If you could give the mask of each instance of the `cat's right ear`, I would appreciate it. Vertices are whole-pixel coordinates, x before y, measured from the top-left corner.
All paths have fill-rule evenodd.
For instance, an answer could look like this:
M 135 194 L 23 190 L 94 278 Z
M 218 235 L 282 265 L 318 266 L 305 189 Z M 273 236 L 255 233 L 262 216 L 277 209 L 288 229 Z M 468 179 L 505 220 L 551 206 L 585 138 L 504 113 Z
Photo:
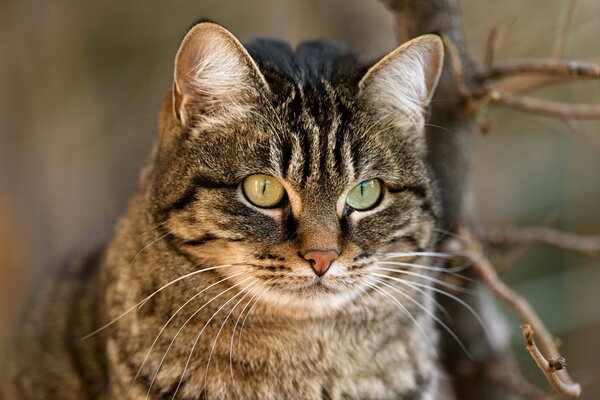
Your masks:
M 174 82 L 172 93 L 172 111 L 182 125 L 189 127 L 199 124 L 230 120 L 242 115 L 255 106 L 258 98 L 269 91 L 268 85 L 258 67 L 241 43 L 227 30 L 218 24 L 210 22 L 201 22 L 193 27 L 184 38 L 177 53 L 175 61 Z
M 383 115 L 396 115 L 401 113 L 422 121 L 425 110 L 431 100 L 437 85 L 442 69 L 444 58 L 444 49 L 442 40 L 437 35 L 427 34 L 414 39 L 402 45 L 384 57 L 367 71 L 359 83 L 361 93 L 374 108 Z

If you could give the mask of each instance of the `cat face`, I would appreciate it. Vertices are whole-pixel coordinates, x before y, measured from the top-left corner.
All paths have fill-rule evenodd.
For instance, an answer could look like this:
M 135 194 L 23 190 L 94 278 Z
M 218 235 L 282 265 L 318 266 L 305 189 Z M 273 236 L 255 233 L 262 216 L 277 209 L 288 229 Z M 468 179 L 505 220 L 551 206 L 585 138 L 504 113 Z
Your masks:
M 316 314 L 333 312 L 368 288 L 378 261 L 392 252 L 407 252 L 407 262 L 430 246 L 437 211 L 434 192 L 424 160 L 423 114 L 438 78 L 442 61 L 440 40 L 431 34 L 400 47 L 370 68 L 336 47 L 321 42 L 305 43 L 294 52 L 279 41 L 258 41 L 244 48 L 227 30 L 213 23 L 200 23 L 187 34 L 176 57 L 174 87 L 162 110 L 159 147 L 150 179 L 151 212 L 173 248 L 185 255 L 194 268 L 224 266 L 214 270 L 280 310 Z

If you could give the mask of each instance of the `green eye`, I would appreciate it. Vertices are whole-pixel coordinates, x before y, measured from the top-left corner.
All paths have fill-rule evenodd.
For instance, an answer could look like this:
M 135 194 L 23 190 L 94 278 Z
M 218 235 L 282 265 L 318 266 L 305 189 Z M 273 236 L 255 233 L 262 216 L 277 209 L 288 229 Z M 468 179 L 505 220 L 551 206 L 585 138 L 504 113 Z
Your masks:
M 382 194 L 382 186 L 380 181 L 376 179 L 370 179 L 372 180 L 367 180 L 360 183 L 349 192 L 346 199 L 346 204 L 354 210 L 365 211 L 374 207 L 380 199 Z
M 247 176 L 243 182 L 243 191 L 246 198 L 253 204 L 262 208 L 271 208 L 277 206 L 283 198 L 285 194 L 285 190 L 279 181 L 275 178 L 273 176 L 261 174 Z

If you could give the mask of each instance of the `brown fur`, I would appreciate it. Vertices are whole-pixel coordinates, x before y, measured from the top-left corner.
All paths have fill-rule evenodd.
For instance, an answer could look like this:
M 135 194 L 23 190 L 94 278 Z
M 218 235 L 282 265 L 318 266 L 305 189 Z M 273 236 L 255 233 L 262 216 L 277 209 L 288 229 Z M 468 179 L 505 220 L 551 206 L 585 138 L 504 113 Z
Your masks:
M 432 247 L 437 208 L 434 189 L 424 159 L 422 104 L 414 110 L 395 103 L 397 96 L 378 89 L 376 95 L 358 85 L 369 66 L 336 52 L 333 70 L 325 65 L 319 79 L 310 80 L 307 68 L 300 79 L 273 69 L 258 44 L 245 50 L 230 33 L 215 24 L 203 23 L 192 29 L 178 53 L 173 91 L 166 97 L 160 115 L 159 142 L 141 178 L 139 188 L 105 249 L 74 265 L 45 288 L 19 337 L 4 394 L 7 399 L 146 399 L 260 399 L 437 399 L 449 394 L 442 386 L 436 356 L 437 332 L 433 324 L 430 292 L 376 280 L 377 261 L 391 251 L 426 251 Z M 439 38 L 426 37 L 387 57 L 370 71 L 367 85 L 394 82 L 394 74 L 422 67 L 422 91 L 412 101 L 428 101 L 441 66 Z M 238 189 L 241 178 L 254 173 L 265 173 L 279 178 L 287 191 L 286 205 L 265 211 L 247 203 Z M 379 178 L 387 187 L 381 204 L 371 211 L 353 212 L 344 205 L 345 194 L 361 180 Z M 299 252 L 315 248 L 340 250 L 340 256 L 322 278 L 316 278 Z M 197 65 L 221 75 L 221 80 L 198 78 L 191 70 Z M 410 282 L 429 284 L 428 279 L 411 275 L 393 275 Z M 350 59 L 352 66 L 342 80 L 334 76 Z M 414 255 L 401 261 L 427 263 L 427 258 Z M 427 67 L 412 56 L 426 52 Z M 171 281 L 197 271 L 190 276 L 155 292 Z M 392 286 L 406 293 L 400 297 Z

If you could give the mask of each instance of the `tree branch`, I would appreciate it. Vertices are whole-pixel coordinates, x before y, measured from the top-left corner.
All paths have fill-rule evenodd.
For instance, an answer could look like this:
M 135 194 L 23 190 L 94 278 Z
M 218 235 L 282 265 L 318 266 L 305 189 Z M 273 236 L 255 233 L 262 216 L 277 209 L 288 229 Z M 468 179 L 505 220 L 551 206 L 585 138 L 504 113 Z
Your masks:
M 567 76 L 554 75 L 534 73 L 530 73 L 526 74 L 506 76 L 501 79 L 494 82 L 494 87 L 497 91 L 516 93 L 528 91 L 543 86 L 553 84 L 558 84 L 568 82 L 572 79 Z M 582 61 L 593 64 L 600 65 L 600 59 L 596 57 L 592 57 Z
M 475 270 L 481 280 L 495 295 L 499 299 L 515 311 L 523 323 L 533 326 L 533 328 L 537 333 L 541 346 L 543 352 L 547 354 L 555 360 L 559 360 L 560 356 L 555 344 L 552 336 L 530 304 L 521 296 L 506 285 L 498 276 L 495 269 L 488 259 L 481 253 L 482 244 L 476 240 L 471 231 L 463 227 L 459 231 L 460 237 L 464 239 L 462 242 L 456 239 L 448 239 L 445 246 L 447 251 L 456 253 L 470 261 L 473 269 Z M 559 371 L 557 367 L 553 373 L 560 375 L 561 380 L 566 386 L 570 388 L 571 397 L 578 397 L 581 391 L 580 385 L 574 383 L 564 368 Z M 568 392 L 560 392 L 564 395 Z
M 444 37 L 444 41 L 451 64 L 455 85 L 457 90 L 463 98 L 473 101 L 465 103 L 471 107 L 467 108 L 467 112 L 477 112 L 490 102 L 526 112 L 560 118 L 567 122 L 573 119 L 593 119 L 600 118 L 600 104 L 572 104 L 530 97 L 497 90 L 494 86 L 493 79 L 508 76 L 517 76 L 529 73 L 546 74 L 564 79 L 579 77 L 600 77 L 600 65 L 592 63 L 545 59 L 510 60 L 492 65 L 489 70 L 480 74 L 478 78 L 480 82 L 480 86 L 470 87 L 464 80 L 464 73 L 458 48 L 453 42 L 451 38 Z
M 517 393 L 519 393 L 528 399 L 535 400 L 558 400 L 558 393 L 553 392 L 547 394 L 524 378 L 515 362 L 504 363 L 496 365 L 484 371 L 484 372 L 491 380 L 512 390 Z
M 484 62 L 485 70 L 489 72 L 492 67 L 502 43 L 503 42 L 505 30 L 499 25 L 492 28 L 488 37 Z
M 481 110 L 490 102 L 498 102 L 521 109 L 567 119 L 595 113 L 594 106 L 574 105 L 533 100 L 498 90 L 503 81 L 521 77 L 534 78 L 571 79 L 575 77 L 599 77 L 600 71 L 595 64 L 548 59 L 494 61 L 499 43 L 499 33 L 490 37 L 486 62 L 491 68 L 481 70 L 469 60 L 465 46 L 458 0 L 381 0 L 395 15 L 397 37 L 401 42 L 426 33 L 439 33 L 444 40 L 448 56 L 432 105 L 432 111 L 426 134 L 428 155 L 442 197 L 443 227 L 455 233 L 461 223 L 473 221 L 471 186 L 471 156 L 474 127 L 474 114 L 481 115 Z M 452 303 L 441 300 L 461 323 L 456 325 L 455 332 L 469 348 L 477 348 L 477 361 L 467 360 L 455 344 L 445 338 L 441 342 L 445 368 L 452 377 L 456 396 L 462 400 L 501 400 L 523 398 L 518 391 L 508 391 L 480 373 L 463 373 L 471 368 L 479 372 L 499 365 L 499 360 L 509 359 L 508 336 L 499 329 L 493 343 L 487 342 L 481 328 L 466 321 L 465 312 Z M 544 352 L 556 358 L 558 354 L 551 336 L 528 303 L 499 280 L 493 267 L 482 255 L 477 242 L 470 240 L 469 246 L 461 248 L 476 267 L 471 271 L 465 271 L 466 275 L 479 274 L 481 283 L 469 281 L 466 285 L 479 293 L 474 305 L 477 310 L 485 310 L 482 317 L 500 328 L 505 320 L 490 303 L 492 298 L 489 292 L 482 289 L 482 283 L 489 287 L 496 296 L 514 308 L 524 322 L 532 324 L 538 333 Z M 572 382 L 565 370 L 555 372 L 567 383 Z M 448 243 L 460 243 L 451 239 Z
M 504 92 L 492 91 L 489 94 L 489 99 L 496 104 L 512 108 L 526 112 L 554 117 L 558 117 L 564 120 L 579 119 L 593 119 L 600 118 L 600 104 L 573 104 L 548 100 Z
M 560 118 L 566 121 L 574 119 L 591 119 L 600 118 L 600 104 L 573 104 L 541 99 L 500 91 L 482 86 L 471 88 L 463 81 L 464 74 L 459 53 L 451 38 L 443 37 L 452 68 L 453 76 L 457 90 L 464 98 L 478 101 L 474 111 L 476 111 L 490 102 L 527 112 Z M 546 72 L 560 76 L 600 76 L 600 66 L 592 63 L 577 63 L 543 59 L 538 61 L 532 60 L 530 64 L 519 62 L 506 69 L 505 73 L 522 73 L 527 71 L 540 73 Z M 492 65 L 492 70 L 486 75 L 489 77 L 493 76 L 496 67 Z
M 428 158 L 441 194 L 442 216 L 441 225 L 453 232 L 460 222 L 473 220 L 471 159 L 475 124 L 472 116 L 465 113 L 465 97 L 457 90 L 450 59 L 446 58 L 442 75 L 432 103 L 431 116 L 428 122 L 426 134 Z M 477 362 L 471 361 L 450 337 L 442 337 L 441 343 L 444 367 L 452 377 L 452 383 L 456 397 L 462 400 L 503 400 L 522 399 L 520 395 L 507 391 L 505 387 L 494 383 L 481 374 L 463 374 L 466 364 L 478 370 L 495 364 L 498 359 L 510 358 L 509 338 L 501 328 L 496 333 L 494 343 L 487 341 L 481 327 L 474 322 L 455 325 L 455 332 L 469 349 L 477 349 Z M 475 83 L 475 67 L 468 57 L 464 42 L 459 0 L 381 0 L 392 12 L 396 20 L 396 35 L 400 42 L 428 33 L 436 33 L 454 43 L 454 55 L 460 66 L 461 81 L 468 88 Z M 495 308 L 491 294 L 483 290 L 479 283 L 469 283 L 471 289 L 479 293 L 476 300 L 471 302 L 475 309 L 486 310 L 484 317 L 488 324 L 498 327 L 505 326 L 504 316 Z M 448 299 L 439 299 L 456 320 L 472 321 L 460 304 Z
M 571 26 L 577 3 L 577 0 L 567 0 L 564 5 L 561 15 L 556 41 L 555 44 L 554 57 L 561 59 L 566 57 L 566 53 L 569 33 Z
M 499 247 L 516 244 L 542 243 L 594 257 L 600 257 L 600 236 L 584 236 L 562 231 L 544 226 L 530 226 L 532 227 L 512 228 L 501 229 L 497 228 L 491 229 L 485 234 L 485 241 L 491 245 Z
M 503 78 L 509 76 L 530 73 L 541 74 L 572 78 L 583 78 L 581 77 L 595 78 L 600 77 L 600 65 L 594 63 L 582 61 L 566 60 L 551 58 L 527 58 L 523 59 L 511 59 L 494 62 L 485 73 L 480 76 L 482 80 Z
M 544 374 L 549 382 L 558 393 L 570 397 L 579 397 L 581 393 L 581 389 L 580 385 L 576 383 L 566 382 L 562 380 L 557 371 L 564 371 L 566 367 L 566 360 L 562 357 L 547 359 L 545 358 L 536 345 L 533 339 L 534 332 L 530 325 L 526 324 L 521 326 L 522 333 L 525 339 L 526 348 L 529 352 L 539 368 Z
M 467 98 L 473 97 L 472 90 L 466 85 L 464 77 L 464 73 L 459 49 L 457 47 L 450 37 L 442 36 L 442 37 L 451 66 L 452 73 L 456 88 L 462 97 Z
M 569 82 L 571 78 L 558 76 L 538 74 L 529 74 L 525 75 L 521 75 L 506 77 L 496 82 L 494 86 L 497 91 L 504 92 L 519 93 L 528 91 L 547 85 Z

